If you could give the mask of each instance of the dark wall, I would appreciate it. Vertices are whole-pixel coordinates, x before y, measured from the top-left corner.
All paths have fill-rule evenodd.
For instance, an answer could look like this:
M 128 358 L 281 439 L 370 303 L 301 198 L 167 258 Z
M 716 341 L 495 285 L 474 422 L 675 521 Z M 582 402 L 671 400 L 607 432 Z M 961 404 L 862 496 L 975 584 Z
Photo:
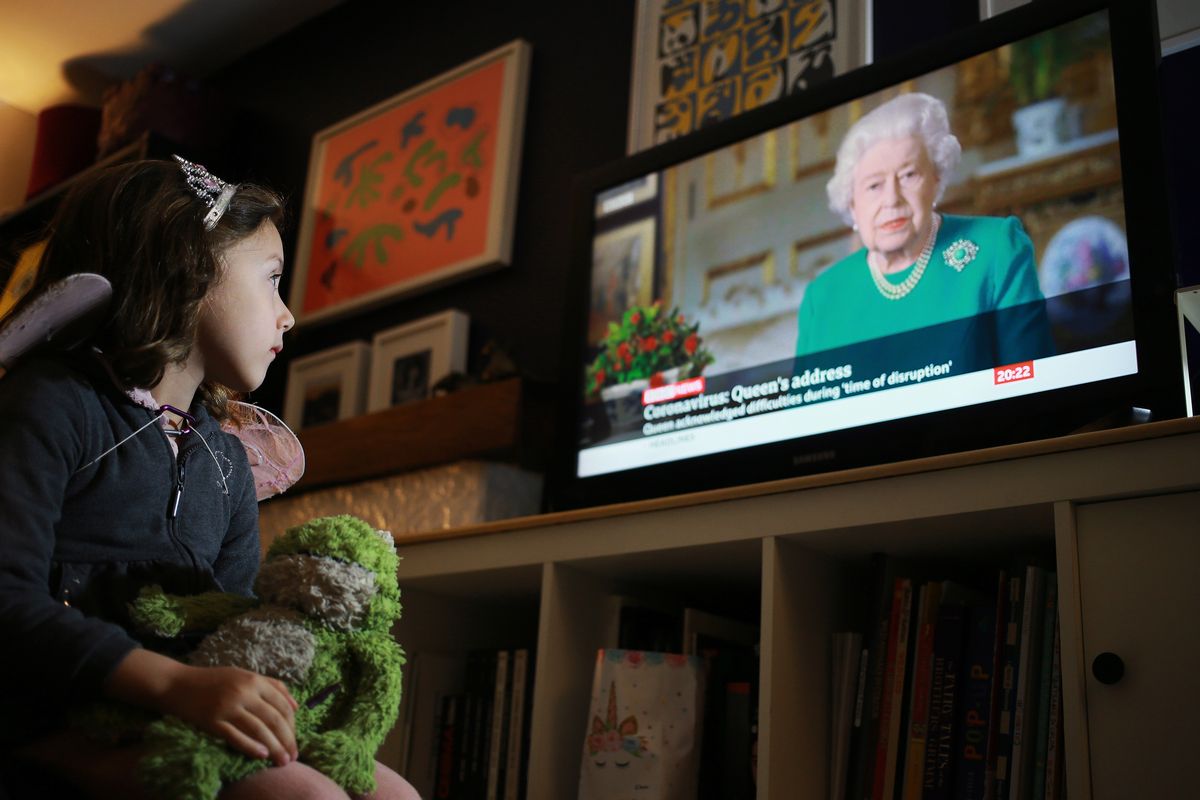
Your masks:
M 571 233 L 569 229 L 571 183 L 574 175 L 624 156 L 635 0 L 565 3 L 558 0 L 524 0 L 502 4 L 472 0 L 451 4 L 351 0 L 244 58 L 209 79 L 241 110 L 235 146 L 228 153 L 234 178 L 264 180 L 290 195 L 294 220 L 298 220 L 313 133 L 518 37 L 533 45 L 512 266 L 330 323 L 299 330 L 289 337 L 286 351 L 254 399 L 273 409 L 282 407 L 288 359 L 354 339 L 369 340 L 376 331 L 455 306 L 471 316 L 473 369 L 482 343 L 494 338 L 509 350 L 524 375 L 551 380 L 559 378 Z M 1191 141 L 1197 115 L 1189 94 L 1200 52 L 1198 48 L 1165 59 L 1162 84 L 1179 275 L 1183 283 L 1200 281 L 1194 260 L 1198 227 L 1182 224 L 1196 202 L 1190 187 L 1200 170 Z M 978 5 L 947 0 L 916 0 L 923 13 L 914 13 L 914 4 L 875 3 L 877 61 L 956 30 L 969 36 Z M 290 258 L 298 225 L 295 221 L 284 237 Z
M 253 399 L 271 408 L 282 407 L 287 359 L 358 338 L 369 341 L 374 332 L 453 307 L 470 315 L 472 357 L 492 337 L 507 348 L 525 375 L 553 380 L 559 367 L 569 243 L 569 202 L 573 175 L 624 156 L 633 30 L 633 2 L 575 3 L 541 0 L 506 3 L 349 2 L 302 26 L 213 76 L 209 82 L 242 110 L 235 146 L 228 155 L 236 178 L 262 180 L 289 194 L 293 223 L 283 236 L 290 260 L 294 246 L 312 136 L 315 132 L 519 37 L 531 44 L 532 56 L 512 265 L 332 323 L 304 327 L 288 337 L 285 352 Z

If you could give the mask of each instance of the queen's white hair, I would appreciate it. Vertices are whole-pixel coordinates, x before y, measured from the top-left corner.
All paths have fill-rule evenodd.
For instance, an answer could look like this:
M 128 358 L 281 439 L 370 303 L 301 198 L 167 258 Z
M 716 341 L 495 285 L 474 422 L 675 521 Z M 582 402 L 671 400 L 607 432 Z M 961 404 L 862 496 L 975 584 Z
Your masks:
M 949 177 L 961 158 L 961 144 L 950 131 L 946 107 L 939 99 L 923 93 L 907 93 L 890 100 L 859 119 L 845 135 L 838 149 L 834 174 L 826 186 L 830 208 L 849 224 L 854 223 L 850 212 L 854 168 L 862 155 L 881 140 L 916 136 L 920 137 L 937 172 L 938 186 L 935 201 L 940 200 Z

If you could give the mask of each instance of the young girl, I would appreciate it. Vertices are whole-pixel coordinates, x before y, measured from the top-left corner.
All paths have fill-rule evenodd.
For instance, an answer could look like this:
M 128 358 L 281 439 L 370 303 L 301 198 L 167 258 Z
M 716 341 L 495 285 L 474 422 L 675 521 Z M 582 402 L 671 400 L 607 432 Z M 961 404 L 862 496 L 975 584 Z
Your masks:
M 268 758 L 276 765 L 224 789 L 221 797 L 347 797 L 331 780 L 299 762 L 292 718 L 297 705 L 281 682 L 245 670 L 190 666 L 169 656 L 163 642 L 140 642 L 129 634 L 126 604 L 151 582 L 175 594 L 216 589 L 250 595 L 260 555 L 255 488 L 241 441 L 220 428 L 233 394 L 258 388 L 295 320 L 277 292 L 283 268 L 280 198 L 259 186 L 225 184 L 197 165 L 179 159 L 114 166 L 86 178 L 63 199 L 27 303 L 60 278 L 80 272 L 98 273 L 112 282 L 112 300 L 102 321 L 85 343 L 68 351 L 30 356 L 0 381 L 0 640 L 7 643 L 0 670 L 6 696 L 0 708 L 0 786 L 14 796 L 137 796 L 137 746 L 99 746 L 64 726 L 69 708 L 105 697 L 181 718 L 249 756 Z M 409 784 L 378 764 L 376 797 L 417 797 Z

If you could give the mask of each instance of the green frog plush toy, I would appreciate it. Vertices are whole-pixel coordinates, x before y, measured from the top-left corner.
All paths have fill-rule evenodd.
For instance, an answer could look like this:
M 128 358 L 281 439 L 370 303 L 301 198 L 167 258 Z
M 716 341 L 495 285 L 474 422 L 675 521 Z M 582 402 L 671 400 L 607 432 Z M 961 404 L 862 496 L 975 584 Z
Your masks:
M 390 632 L 400 613 L 396 552 L 391 536 L 350 515 L 317 518 L 291 529 L 272 543 L 255 581 L 257 600 L 223 593 L 183 596 L 165 595 L 157 586 L 146 589 L 130 609 L 136 625 L 144 631 L 171 638 L 186 632 L 210 630 L 189 657 L 192 664 L 240 667 L 283 680 L 300 706 L 294 717 L 299 760 L 321 771 L 353 796 L 375 790 L 374 754 L 397 719 L 404 654 Z M 229 748 L 223 741 L 168 716 L 150 723 L 143 738 L 147 751 L 140 768 L 144 785 L 157 795 L 184 800 L 208 800 L 217 796 L 221 787 L 271 765 L 267 759 L 253 759 Z

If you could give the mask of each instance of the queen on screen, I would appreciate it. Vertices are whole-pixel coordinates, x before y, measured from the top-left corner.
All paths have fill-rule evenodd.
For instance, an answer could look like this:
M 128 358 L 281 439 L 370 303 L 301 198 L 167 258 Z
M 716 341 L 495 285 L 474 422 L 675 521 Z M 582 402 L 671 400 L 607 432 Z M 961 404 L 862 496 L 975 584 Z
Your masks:
M 898 96 L 865 115 L 850 128 L 839 146 L 834 174 L 826 186 L 830 208 L 854 228 L 863 246 L 835 263 L 809 283 L 798 311 L 797 357 L 877 339 L 882 347 L 895 335 L 927 329 L 929 336 L 906 336 L 904 352 L 916 361 L 955 362 L 955 373 L 1049 357 L 1055 350 L 1035 265 L 1032 243 L 1017 217 L 958 216 L 940 213 L 936 208 L 963 150 L 949 126 L 945 104 L 928 94 L 910 93 Z

